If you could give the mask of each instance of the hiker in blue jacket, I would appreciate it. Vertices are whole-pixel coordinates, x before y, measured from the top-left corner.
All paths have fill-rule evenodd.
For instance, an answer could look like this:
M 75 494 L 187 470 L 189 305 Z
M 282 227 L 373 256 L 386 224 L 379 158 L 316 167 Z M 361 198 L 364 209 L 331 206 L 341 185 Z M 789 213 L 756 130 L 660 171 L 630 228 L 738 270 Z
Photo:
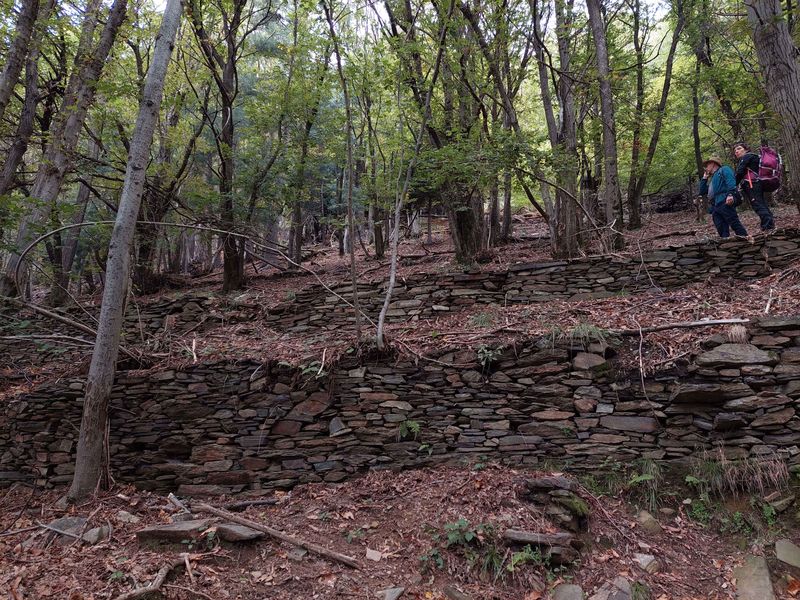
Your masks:
M 735 206 L 735 195 L 738 195 L 734 173 L 730 167 L 724 165 L 721 158 L 717 156 L 712 156 L 704 162 L 705 171 L 700 182 L 699 193 L 703 196 L 709 196 L 709 212 L 712 216 L 717 231 L 722 238 L 729 238 L 731 228 L 737 237 L 747 237 L 747 232 L 739 219 Z

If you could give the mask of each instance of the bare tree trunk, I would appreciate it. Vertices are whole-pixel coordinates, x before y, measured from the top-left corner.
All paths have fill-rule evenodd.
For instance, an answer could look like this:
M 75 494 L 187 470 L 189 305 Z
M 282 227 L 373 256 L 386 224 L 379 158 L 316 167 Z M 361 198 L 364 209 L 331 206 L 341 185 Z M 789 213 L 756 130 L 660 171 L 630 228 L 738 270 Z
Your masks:
M 800 69 L 797 62 L 797 50 L 789 33 L 779 0 L 750 0 L 745 3 L 758 59 L 762 69 L 768 100 L 779 118 L 783 153 L 787 174 L 787 188 L 789 196 L 796 202 L 800 211 Z
M 633 0 L 632 8 L 633 12 L 633 40 L 636 59 L 636 98 L 632 122 L 633 126 L 632 139 L 630 177 L 628 184 L 627 200 L 628 206 L 628 229 L 637 229 L 641 227 L 640 199 L 636 197 L 635 191 L 639 175 L 640 163 L 642 121 L 644 112 L 645 89 L 644 74 L 644 46 L 646 39 L 646 35 L 647 25 L 642 23 L 641 0 Z
M 597 59 L 599 82 L 603 138 L 604 176 L 602 182 L 602 193 L 605 222 L 609 228 L 614 222 L 614 209 L 621 204 L 618 168 L 617 145 L 614 101 L 610 78 L 610 70 L 604 19 L 601 13 L 601 0 L 587 0 L 587 5 Z M 619 234 L 609 230 L 604 235 L 607 249 L 623 247 L 623 239 Z M 616 231 L 622 226 L 623 216 L 621 212 L 617 217 Z
M 738 140 L 742 139 L 743 133 L 743 126 L 741 120 L 734 110 L 722 82 L 715 72 L 711 51 L 711 43 L 708 34 L 710 27 L 709 21 L 712 11 L 707 1 L 703 0 L 700 7 L 699 21 L 698 25 L 701 33 L 694 46 L 695 57 L 710 71 L 710 82 L 719 103 L 722 112 L 732 131 L 734 138 Z
M 692 126 L 693 142 L 694 154 L 697 172 L 697 176 L 701 178 L 703 171 L 703 164 L 700 133 L 700 112 L 699 87 L 700 70 L 701 66 L 700 61 L 696 59 L 694 78 L 692 82 L 692 103 L 693 107 Z
M 31 191 L 31 197 L 39 200 L 39 205 L 21 221 L 15 245 L 19 251 L 32 240 L 31 225 L 45 222 L 73 160 L 73 154 L 88 110 L 94 98 L 97 83 L 118 31 L 126 15 L 127 0 L 115 0 L 109 12 L 98 43 L 91 52 L 78 52 L 75 59 L 75 67 L 69 81 L 56 121 L 51 131 L 48 143 Z M 0 295 L 14 294 L 13 279 L 19 258 L 13 253 L 5 268 L 5 280 L 0 282 Z M 98 18 L 94 10 L 89 10 L 84 21 L 79 48 L 89 44 Z
M 342 65 L 342 60 L 338 37 L 335 30 L 331 6 L 324 0 L 322 2 L 329 28 L 336 58 L 337 69 L 344 98 L 346 121 L 347 182 L 347 225 L 349 244 L 350 271 L 352 286 L 352 298 L 355 322 L 355 331 L 356 343 L 360 342 L 361 336 L 361 312 L 359 303 L 355 256 L 355 244 L 356 240 L 355 221 L 353 203 L 354 168 L 353 149 L 353 138 L 354 134 L 352 113 L 351 109 L 349 87 Z
M 634 191 L 634 198 L 637 205 L 640 203 L 659 140 L 667 105 L 671 85 L 672 71 L 677 49 L 685 22 L 682 0 L 676 1 L 677 20 L 673 32 L 671 44 L 666 61 L 664 77 L 660 100 L 655 113 L 655 121 L 647 153 L 639 174 Z
M 0 75 L 0 121 L 2 121 L 6 109 L 19 78 L 32 44 L 32 36 L 39 9 L 39 0 L 23 0 L 15 25 L 14 38 L 6 56 L 6 61 L 3 71 Z
M 54 276 L 47 302 L 51 306 L 62 306 L 67 301 L 70 276 L 73 266 L 81 231 L 79 227 L 65 233 L 66 240 L 61 250 L 61 265 L 54 265 Z M 75 211 L 72 220 L 73 225 L 83 223 L 89 199 L 90 189 L 85 183 L 80 183 L 74 205 Z M 89 144 L 89 157 L 96 160 L 100 153 L 100 146 L 91 138 Z
M 578 242 L 577 234 L 576 175 L 578 168 L 576 122 L 573 82 L 570 77 L 573 0 L 555 0 L 556 34 L 559 57 L 558 77 L 555 85 L 559 106 L 557 119 L 551 96 L 550 85 L 550 74 L 544 44 L 544 34 L 539 0 L 529 0 L 534 18 L 534 32 L 533 39 L 538 65 L 540 89 L 551 147 L 554 152 L 554 167 L 558 186 L 550 213 L 549 227 L 551 236 L 551 250 L 555 257 L 570 257 L 577 254 Z
M 164 82 L 182 12 L 180 0 L 168 0 L 148 71 L 130 150 L 117 216 L 110 243 L 100 320 L 87 382 L 81 427 L 78 441 L 75 474 L 68 496 L 73 501 L 82 499 L 95 490 L 102 475 L 104 463 L 109 459 L 105 451 L 109 396 L 113 383 L 119 349 L 124 305 L 130 272 L 130 259 L 137 218 L 145 181 L 150 149 L 163 95 Z

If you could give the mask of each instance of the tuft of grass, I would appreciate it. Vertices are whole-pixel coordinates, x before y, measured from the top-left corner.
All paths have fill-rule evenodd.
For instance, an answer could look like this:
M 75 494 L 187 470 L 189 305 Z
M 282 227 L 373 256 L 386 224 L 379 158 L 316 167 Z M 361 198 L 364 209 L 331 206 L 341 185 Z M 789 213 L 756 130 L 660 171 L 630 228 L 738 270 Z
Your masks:
M 474 327 L 489 327 L 493 325 L 495 321 L 494 316 L 488 313 L 478 313 L 469 317 L 469 324 Z
M 580 345 L 587 346 L 591 343 L 596 342 L 603 344 L 607 344 L 608 340 L 611 335 L 608 330 L 589 323 L 581 322 L 572 329 L 568 335 L 570 342 L 574 344 L 576 342 Z
M 643 458 L 636 462 L 634 473 L 628 481 L 627 487 L 633 496 L 643 501 L 647 509 L 651 512 L 655 512 L 659 506 L 659 498 L 664 477 L 661 466 L 655 461 L 651 459 Z
M 742 493 L 764 495 L 767 490 L 785 488 L 789 481 L 789 472 L 785 460 L 777 454 L 763 457 L 745 459 L 733 461 L 726 458 L 722 448 L 714 452 L 704 452 L 692 465 L 691 473 L 687 478 L 687 482 L 696 486 L 701 494 L 723 496 L 729 494 L 736 496 Z

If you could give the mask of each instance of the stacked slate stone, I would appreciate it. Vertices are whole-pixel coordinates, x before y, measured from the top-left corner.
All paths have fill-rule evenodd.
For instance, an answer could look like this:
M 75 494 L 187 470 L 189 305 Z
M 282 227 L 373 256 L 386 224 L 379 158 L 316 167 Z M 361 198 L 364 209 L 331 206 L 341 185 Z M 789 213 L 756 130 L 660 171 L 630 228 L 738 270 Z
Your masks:
M 719 447 L 729 459 L 778 455 L 793 464 L 800 462 L 800 420 L 795 409 L 800 395 L 800 319 L 764 319 L 750 328 L 745 343 L 732 344 L 720 335 L 709 340 L 705 351 L 678 367 L 647 378 L 643 389 L 638 373 L 621 372 L 612 349 L 601 343 L 555 344 L 549 338 L 511 350 L 484 366 L 473 351 L 435 355 L 436 363 L 372 357 L 362 365 L 348 358 L 324 377 L 279 363 L 218 362 L 150 375 L 121 373 L 111 396 L 111 455 L 115 477 L 146 489 L 177 490 L 186 495 L 287 488 L 301 482 L 336 481 L 367 469 L 410 467 L 444 461 L 498 459 L 511 464 L 536 465 L 546 459 L 564 459 L 579 467 L 638 458 L 679 459 Z M 0 483 L 29 478 L 43 485 L 65 484 L 71 477 L 84 385 L 76 379 L 49 384 L 10 403 L 0 418 Z

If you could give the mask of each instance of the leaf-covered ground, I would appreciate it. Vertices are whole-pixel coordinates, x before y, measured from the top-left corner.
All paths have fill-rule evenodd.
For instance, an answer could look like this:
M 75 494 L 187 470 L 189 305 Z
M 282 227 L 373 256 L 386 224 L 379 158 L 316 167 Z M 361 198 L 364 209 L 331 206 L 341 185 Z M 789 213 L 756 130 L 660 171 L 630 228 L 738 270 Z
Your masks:
M 655 600 L 734 598 L 732 572 L 746 552 L 771 554 L 767 540 L 787 533 L 780 523 L 760 524 L 753 516 L 732 520 L 723 507 L 704 524 L 689 516 L 682 495 L 664 494 L 662 501 L 676 512 L 671 516 L 656 512 L 665 530 L 659 534 L 646 533 L 636 522 L 636 485 L 600 490 L 597 480 L 586 479 L 580 493 L 592 510 L 579 564 L 562 570 L 535 559 L 520 560 L 520 547 L 508 547 L 498 537 L 507 527 L 547 533 L 557 531 L 538 507 L 519 497 L 522 486 L 531 473 L 494 465 L 468 465 L 402 472 L 377 471 L 345 483 L 304 485 L 280 496 L 274 506 L 249 507 L 242 515 L 358 559 L 358 571 L 308 553 L 301 557 L 294 546 L 271 540 L 220 546 L 215 541 L 148 549 L 138 545 L 134 532 L 147 524 L 168 522 L 177 510 L 163 497 L 119 487 L 67 512 L 90 517 L 90 526 L 112 525 L 112 539 L 91 547 L 69 540 L 42 546 L 43 530 L 36 527 L 66 513 L 54 507 L 59 494 L 20 487 L 4 492 L 0 500 L 0 587 L 12 599 L 68 598 L 72 600 L 106 600 L 151 581 L 159 569 L 184 552 L 190 553 L 191 575 L 182 567 L 174 569 L 161 592 L 169 599 L 212 598 L 216 600 L 375 598 L 378 591 L 393 587 L 407 588 L 403 599 L 441 599 L 447 586 L 454 586 L 475 600 L 532 600 L 546 597 L 554 585 L 566 581 L 579 583 L 588 593 L 621 574 Z M 447 525 L 476 533 L 476 540 L 446 546 Z M 650 575 L 636 565 L 634 553 L 654 554 L 663 568 Z M 785 572 L 770 558 L 777 589 L 787 598 Z M 129 524 L 119 511 L 132 514 L 141 521 Z M 724 535 L 725 523 L 739 523 Z M 220 506 L 225 499 L 211 499 L 211 503 Z M 787 534 L 797 542 L 796 528 Z
M 634 329 L 679 321 L 759 316 L 800 314 L 800 265 L 794 265 L 763 279 L 750 282 L 711 280 L 675 290 L 641 293 L 578 302 L 556 301 L 530 306 L 480 306 L 411 324 L 388 324 L 387 335 L 398 342 L 400 352 L 422 354 L 434 349 L 511 345 L 529 337 L 568 333 L 586 325 L 601 329 Z M 184 334 L 160 332 L 161 339 L 133 341 L 130 349 L 146 351 L 156 345 L 159 351 L 148 355 L 146 368 L 154 371 L 198 360 L 226 358 L 279 359 L 299 364 L 330 362 L 354 342 L 345 330 L 334 339 L 326 334 L 323 344 L 313 330 L 305 334 L 278 332 L 254 318 L 245 322 L 200 328 Z M 0 398 L 17 394 L 47 380 L 86 372 L 92 344 L 64 341 L 19 339 L 20 356 L 6 357 L 0 364 Z M 240 294 L 246 303 L 261 309 L 283 302 L 302 289 L 318 285 L 317 277 L 331 286 L 349 280 L 348 264 L 333 247 L 319 247 L 306 267 L 315 272 L 281 273 L 273 269 L 250 271 L 249 288 Z M 713 236 L 709 221 L 698 225 L 694 213 L 652 214 L 641 231 L 627 233 L 629 254 L 667 245 L 689 243 Z M 517 217 L 515 240 L 491 251 L 479 269 L 500 270 L 519 262 L 550 260 L 545 223 L 528 212 Z M 627 359 L 631 365 L 654 369 L 695 349 L 700 339 L 717 331 L 706 327 L 700 331 L 674 330 L 645 335 L 639 353 L 639 339 L 632 340 Z M 445 272 L 456 267 L 444 220 L 434 226 L 433 244 L 426 244 L 426 236 L 402 243 L 400 273 Z M 24 313 L 6 311 L 0 322 L 0 335 L 59 334 L 85 338 L 59 324 Z M 175 287 L 157 295 L 135 299 L 139 310 L 169 294 L 173 297 L 185 292 L 218 291 L 221 275 L 214 273 L 203 277 L 178 279 Z M 379 262 L 359 250 L 359 281 L 384 281 L 388 271 L 388 259 Z M 800 226 L 800 217 L 794 207 L 783 206 L 775 210 L 779 226 Z M 99 297 L 80 298 L 84 309 L 92 314 L 98 310 Z M 744 211 L 741 218 L 752 231 L 757 230 L 755 213 Z M 219 312 L 230 311 L 230 298 L 213 296 Z M 79 320 L 88 319 L 82 309 L 71 308 Z

